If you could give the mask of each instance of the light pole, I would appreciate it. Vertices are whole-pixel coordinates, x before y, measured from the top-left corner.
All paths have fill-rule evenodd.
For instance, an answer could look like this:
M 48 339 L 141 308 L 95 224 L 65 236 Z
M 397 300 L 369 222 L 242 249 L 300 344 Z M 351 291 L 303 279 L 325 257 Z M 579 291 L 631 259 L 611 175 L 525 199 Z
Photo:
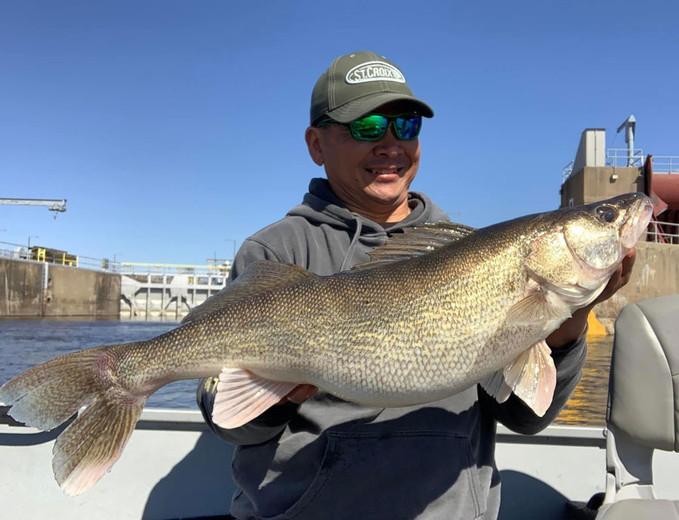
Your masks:
M 39 236 L 28 236 L 27 247 L 30 251 L 31 244 L 30 246 L 31 238 L 39 238 Z
M 233 252 L 232 259 L 231 257 L 232 263 L 235 259 L 236 249 L 236 240 L 227 238 L 227 239 L 224 240 L 228 242 L 233 242 Z
M 118 272 L 119 271 L 117 257 L 119 256 L 123 256 L 122 254 L 118 253 L 114 253 L 113 262 L 113 268 L 114 272 Z

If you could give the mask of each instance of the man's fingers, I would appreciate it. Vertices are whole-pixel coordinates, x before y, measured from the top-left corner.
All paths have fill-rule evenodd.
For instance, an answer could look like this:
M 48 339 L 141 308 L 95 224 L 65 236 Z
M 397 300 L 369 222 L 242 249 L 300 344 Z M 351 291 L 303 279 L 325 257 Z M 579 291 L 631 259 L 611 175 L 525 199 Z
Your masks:
M 635 261 L 636 255 L 635 249 L 631 249 L 623 259 L 621 263 L 611 277 L 606 287 L 595 301 L 595 305 L 608 299 L 620 289 L 629 282 Z
M 296 404 L 300 404 L 307 400 L 317 393 L 317 387 L 310 385 L 302 384 L 304 385 L 299 385 L 288 394 L 285 399 Z

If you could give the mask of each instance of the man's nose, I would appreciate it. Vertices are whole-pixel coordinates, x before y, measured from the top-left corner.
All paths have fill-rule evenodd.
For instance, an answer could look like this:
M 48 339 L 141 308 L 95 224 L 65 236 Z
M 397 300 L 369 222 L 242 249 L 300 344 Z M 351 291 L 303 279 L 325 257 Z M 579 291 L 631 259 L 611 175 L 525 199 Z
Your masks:
M 388 129 L 383 138 L 377 142 L 376 153 L 386 155 L 393 157 L 397 156 L 403 153 L 402 141 L 397 138 L 392 124 L 390 124 Z

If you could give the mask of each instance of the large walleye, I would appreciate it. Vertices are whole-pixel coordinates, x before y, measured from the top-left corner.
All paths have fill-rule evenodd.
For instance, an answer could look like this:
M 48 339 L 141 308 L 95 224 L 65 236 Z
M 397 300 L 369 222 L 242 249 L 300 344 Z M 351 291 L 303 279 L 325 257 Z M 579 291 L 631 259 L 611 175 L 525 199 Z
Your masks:
M 541 416 L 551 404 L 556 372 L 544 339 L 576 310 L 591 303 L 598 296 L 621 261 L 646 228 L 652 212 L 650 200 L 642 194 L 630 194 L 593 204 L 524 217 L 477 230 L 448 224 L 413 229 L 375 253 L 372 263 L 352 271 L 321 278 L 296 266 L 267 262 L 256 263 L 219 295 L 191 313 L 187 323 L 161 336 L 142 342 L 93 348 L 69 354 L 32 368 L 0 387 L 0 401 L 11 405 L 10 414 L 19 421 L 47 431 L 79 415 L 57 439 L 54 449 L 53 467 L 57 481 L 67 494 L 78 494 L 92 487 L 119 458 L 149 395 L 170 381 L 221 374 L 212 418 L 224 428 L 238 427 L 274 404 L 299 383 L 311 384 L 344 399 L 373 406 L 403 406 L 439 400 L 479 382 L 501 402 L 513 391 Z

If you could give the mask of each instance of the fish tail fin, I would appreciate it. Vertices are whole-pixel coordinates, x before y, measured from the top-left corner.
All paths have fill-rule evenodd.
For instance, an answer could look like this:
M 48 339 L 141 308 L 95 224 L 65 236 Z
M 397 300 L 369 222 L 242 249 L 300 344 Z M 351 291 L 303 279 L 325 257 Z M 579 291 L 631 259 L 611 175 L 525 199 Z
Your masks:
M 56 479 L 63 491 L 70 495 L 77 495 L 91 488 L 119 458 L 141 413 L 147 396 L 135 395 L 119 383 L 113 371 L 116 361 L 116 346 L 92 348 L 62 356 L 32 368 L 0 387 L 0 401 L 11 406 L 9 413 L 16 420 L 43 430 L 49 430 L 65 422 L 77 412 L 78 416 L 58 438 L 53 449 L 53 468 Z
M 62 490 L 69 495 L 78 495 L 88 490 L 101 479 L 120 457 L 142 412 L 146 398 L 129 399 L 129 392 L 121 393 L 120 388 L 112 387 L 102 395 L 97 397 L 57 439 L 53 449 L 53 469 L 55 477 Z

